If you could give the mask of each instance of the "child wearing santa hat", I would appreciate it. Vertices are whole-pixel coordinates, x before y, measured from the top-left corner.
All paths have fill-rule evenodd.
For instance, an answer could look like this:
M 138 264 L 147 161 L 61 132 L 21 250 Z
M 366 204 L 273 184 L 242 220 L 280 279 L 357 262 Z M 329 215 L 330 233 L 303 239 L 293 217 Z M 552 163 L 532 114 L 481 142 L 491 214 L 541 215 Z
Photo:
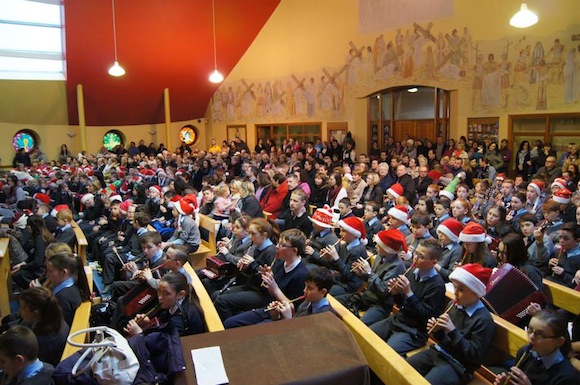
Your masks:
M 463 254 L 461 245 L 459 242 L 459 236 L 464 227 L 462 223 L 453 218 L 449 218 L 441 223 L 437 228 L 437 235 L 443 249 L 439 262 L 435 266 L 435 268 L 443 278 L 445 282 L 449 282 L 449 275 L 451 272 L 453 267 L 461 261 Z
M 333 230 L 333 225 L 335 222 L 334 215 L 331 208 L 328 206 L 325 207 L 317 209 L 309 219 L 312 223 L 313 230 L 308 238 L 305 249 L 305 254 L 306 264 L 309 271 L 318 266 L 328 266 L 327 261 L 322 259 L 321 258 L 321 253 L 324 248 L 330 245 L 334 245 L 339 239 Z
M 335 279 L 335 283 L 331 289 L 330 294 L 334 296 L 357 292 L 362 285 L 362 281 L 360 277 L 353 272 L 353 264 L 361 258 L 364 259 L 367 257 L 366 247 L 366 231 L 362 221 L 356 217 L 350 217 L 338 222 L 340 230 L 340 238 L 345 242 L 333 247 L 332 245 L 324 248 L 321 253 L 321 257 L 327 261 L 329 268 L 337 272 Z
M 199 225 L 195 220 L 195 213 L 198 208 L 197 203 L 197 197 L 193 194 L 188 194 L 176 203 L 173 208 L 173 215 L 176 221 L 176 227 L 177 229 L 172 236 L 167 242 L 163 242 L 161 248 L 164 249 L 172 245 L 186 245 L 189 253 L 194 253 L 199 247 L 201 243 L 201 237 L 199 229 Z
M 375 237 L 376 249 L 377 253 L 372 267 L 367 259 L 361 258 L 353 265 L 354 272 L 367 283 L 366 289 L 362 295 L 355 294 L 353 295 L 348 294 L 335 298 L 346 306 L 353 307 L 355 311 L 362 310 L 366 310 L 361 319 L 366 325 L 371 325 L 387 317 L 391 312 L 394 302 L 388 287 L 388 282 L 392 279 L 397 277 L 403 273 L 405 269 L 404 264 L 398 256 L 399 251 L 407 251 L 407 246 L 405 238 L 401 232 L 395 229 L 391 229 L 380 231 Z
M 495 330 L 495 324 L 491 315 L 480 299 L 486 292 L 486 286 L 491 275 L 491 269 L 485 268 L 478 264 L 469 264 L 456 268 L 449 277 L 455 288 L 455 301 L 448 312 L 443 313 L 437 318 L 430 318 L 427 324 L 428 330 L 432 331 L 432 335 L 439 343 L 407 359 L 410 364 L 432 384 L 464 384 L 469 382 L 475 370 L 479 368 L 491 343 Z
M 464 255 L 459 264 L 474 263 L 478 263 L 486 267 L 494 267 L 497 265 L 497 261 L 492 256 L 487 245 L 491 243 L 492 239 L 487 235 L 485 230 L 482 226 L 475 222 L 469 222 L 460 233 L 459 240 L 463 243 Z
M 412 350 L 424 346 L 427 341 L 427 320 L 440 313 L 445 301 L 445 283 L 434 267 L 437 263 L 441 254 L 441 248 L 438 240 L 433 238 L 422 241 L 415 251 L 414 260 L 414 269 L 408 269 L 407 273 L 392 279 L 388 282 L 389 291 L 400 310 L 385 319 L 370 325 L 371 329 L 384 340 L 398 353 L 403 355 Z

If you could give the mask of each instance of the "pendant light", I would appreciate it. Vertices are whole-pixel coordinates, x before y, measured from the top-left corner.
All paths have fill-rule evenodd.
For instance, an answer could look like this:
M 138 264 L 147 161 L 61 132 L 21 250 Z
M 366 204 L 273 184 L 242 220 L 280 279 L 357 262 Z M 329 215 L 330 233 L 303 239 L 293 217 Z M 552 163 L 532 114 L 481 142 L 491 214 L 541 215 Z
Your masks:
M 224 79 L 223 75 L 218 71 L 217 66 L 217 61 L 216 38 L 216 33 L 215 10 L 215 0 L 212 0 L 212 14 L 213 36 L 213 42 L 214 64 L 214 70 L 209 77 L 209 81 L 213 83 L 221 83 Z
M 114 51 L 115 59 L 114 64 L 110 67 L 108 71 L 109 75 L 113 76 L 118 77 L 125 75 L 125 71 L 120 65 L 118 61 L 117 52 L 117 46 L 116 29 L 115 6 L 115 0 L 111 0 L 112 2 L 112 15 L 113 27 L 114 47 Z
M 532 26 L 538 22 L 538 17 L 536 14 L 529 10 L 525 1 L 522 1 L 521 7 L 519 11 L 510 19 L 510 25 L 517 28 L 526 28 Z

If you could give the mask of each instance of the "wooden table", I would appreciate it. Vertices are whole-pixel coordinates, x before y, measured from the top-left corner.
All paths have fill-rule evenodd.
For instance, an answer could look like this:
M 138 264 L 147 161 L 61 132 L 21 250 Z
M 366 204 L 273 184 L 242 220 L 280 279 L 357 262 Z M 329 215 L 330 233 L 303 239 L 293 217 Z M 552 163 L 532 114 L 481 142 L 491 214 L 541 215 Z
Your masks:
M 366 385 L 370 383 L 370 371 L 363 355 L 354 338 L 338 317 L 330 313 L 324 313 L 315 315 L 210 333 L 181 337 L 182 348 L 186 364 L 186 378 L 189 385 L 197 384 L 191 354 L 192 349 L 214 346 L 220 346 L 226 371 L 231 385 L 258 385 L 291 384 Z

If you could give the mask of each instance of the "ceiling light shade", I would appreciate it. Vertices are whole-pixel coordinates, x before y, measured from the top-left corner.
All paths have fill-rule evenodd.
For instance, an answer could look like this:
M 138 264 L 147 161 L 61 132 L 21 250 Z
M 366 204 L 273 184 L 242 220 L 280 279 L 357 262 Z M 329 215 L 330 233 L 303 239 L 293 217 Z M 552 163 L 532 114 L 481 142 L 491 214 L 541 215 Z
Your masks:
M 520 10 L 510 19 L 510 25 L 517 28 L 526 28 L 532 26 L 538 22 L 538 16 L 534 13 L 529 10 L 527 6 L 526 2 L 522 2 Z
M 113 65 L 110 67 L 108 71 L 109 75 L 113 76 L 118 77 L 125 75 L 125 70 L 121 67 L 117 61 L 115 61 Z
M 114 50 L 115 60 L 113 65 L 108 71 L 109 75 L 113 76 L 118 77 L 125 75 L 125 70 L 120 66 L 118 62 L 117 51 L 117 46 L 116 27 L 115 8 L 115 4 L 114 0 L 110 0 L 112 1 L 112 18 L 113 30 L 114 46 Z
M 418 92 L 418 88 L 416 87 L 411 87 L 413 88 L 409 88 L 407 91 L 410 93 L 414 93 Z
M 209 81 L 213 83 L 221 83 L 224 79 L 223 75 L 218 71 L 217 66 L 217 60 L 216 37 L 216 33 L 215 10 L 215 0 L 212 0 L 212 15 L 213 37 L 214 59 L 214 70 L 209 77 Z
M 213 83 L 220 83 L 224 80 L 224 76 L 219 72 L 217 68 L 210 74 L 209 79 L 209 81 Z

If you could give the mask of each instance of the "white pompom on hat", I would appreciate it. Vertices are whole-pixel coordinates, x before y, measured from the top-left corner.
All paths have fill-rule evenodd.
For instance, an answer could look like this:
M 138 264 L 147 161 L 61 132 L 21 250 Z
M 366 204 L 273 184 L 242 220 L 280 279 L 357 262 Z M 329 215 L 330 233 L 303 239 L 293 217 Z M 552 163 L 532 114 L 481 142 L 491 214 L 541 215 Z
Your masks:
M 483 267 L 479 264 L 467 264 L 454 269 L 453 271 L 449 276 L 449 280 L 460 282 L 473 292 L 480 298 L 486 294 L 486 287 L 492 274 L 492 269 Z

